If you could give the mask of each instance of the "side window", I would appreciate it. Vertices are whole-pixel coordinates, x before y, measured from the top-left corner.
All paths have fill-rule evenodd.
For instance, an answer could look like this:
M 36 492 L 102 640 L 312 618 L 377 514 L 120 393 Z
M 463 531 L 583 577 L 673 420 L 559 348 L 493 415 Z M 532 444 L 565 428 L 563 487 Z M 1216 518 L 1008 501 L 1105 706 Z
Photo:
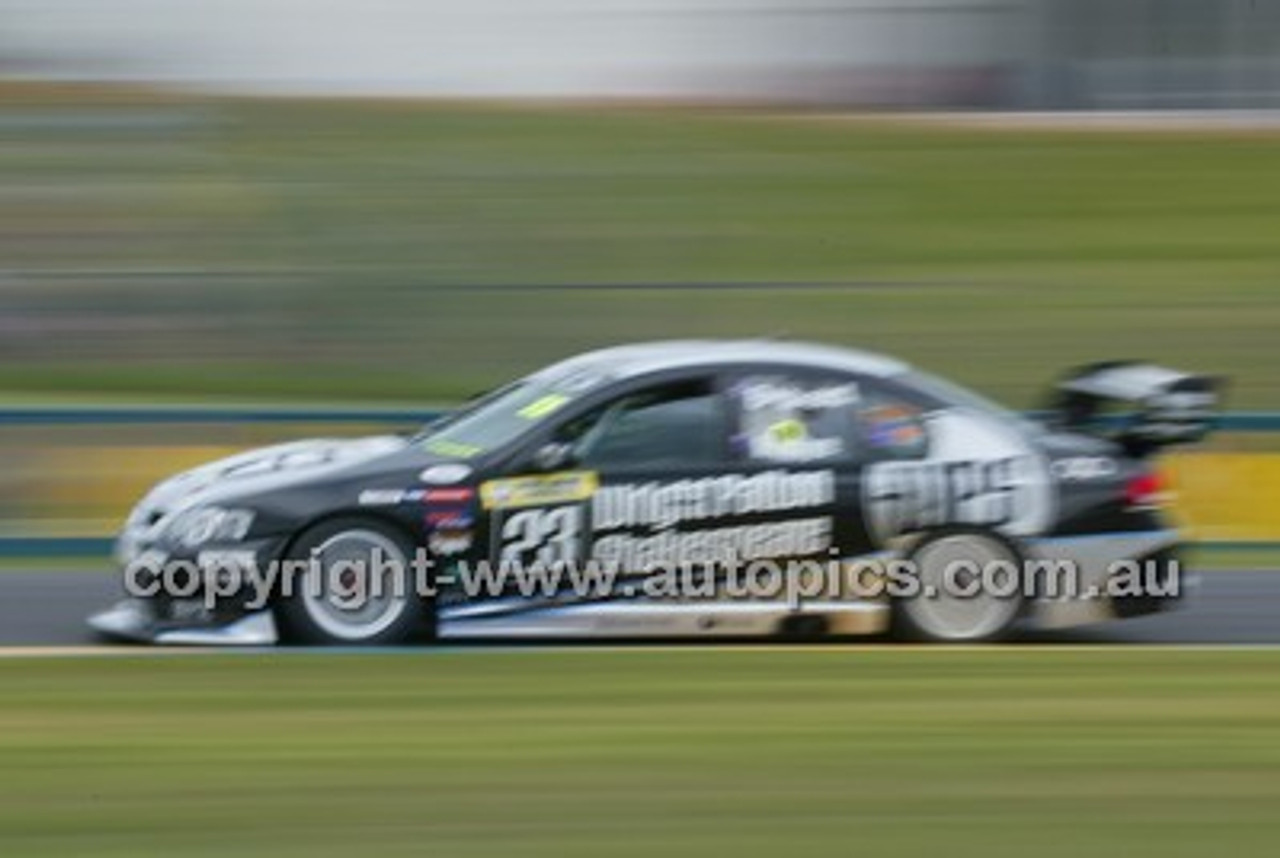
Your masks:
M 717 464 L 723 461 L 723 422 L 719 400 L 709 380 L 660 386 L 623 397 L 568 430 L 578 436 L 562 439 L 574 444 L 577 460 L 586 466 L 595 468 L 682 467 Z
M 871 460 L 924 458 L 928 451 L 928 433 L 924 418 L 927 410 L 909 395 L 874 380 L 868 380 L 861 385 L 861 397 L 855 413 L 857 443 L 864 458 Z
M 758 462 L 788 464 L 832 462 L 847 459 L 853 455 L 854 411 L 860 400 L 859 382 L 847 377 L 778 372 L 745 376 L 730 386 L 729 393 L 736 417 L 732 441 L 734 451 L 741 458 Z

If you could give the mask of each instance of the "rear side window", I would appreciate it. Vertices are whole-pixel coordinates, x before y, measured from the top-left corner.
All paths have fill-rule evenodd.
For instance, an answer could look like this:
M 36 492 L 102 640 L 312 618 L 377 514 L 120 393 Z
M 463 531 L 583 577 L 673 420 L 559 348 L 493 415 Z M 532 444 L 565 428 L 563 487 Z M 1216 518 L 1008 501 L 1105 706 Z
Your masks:
M 763 463 L 792 464 L 820 464 L 850 459 L 855 454 L 853 412 L 860 398 L 859 383 L 850 377 L 779 372 L 744 376 L 730 385 L 728 392 L 734 415 L 733 450 L 738 458 Z
M 857 442 L 862 458 L 869 460 L 922 458 L 928 453 L 928 433 L 924 417 L 927 409 L 920 404 L 918 397 L 912 397 L 874 380 L 861 384 L 861 395 L 854 417 Z
M 878 379 L 798 372 L 778 372 L 744 376 L 731 383 L 727 391 L 735 425 L 730 444 L 737 458 L 766 464 L 795 465 L 920 458 L 928 454 L 927 407 L 918 396 Z

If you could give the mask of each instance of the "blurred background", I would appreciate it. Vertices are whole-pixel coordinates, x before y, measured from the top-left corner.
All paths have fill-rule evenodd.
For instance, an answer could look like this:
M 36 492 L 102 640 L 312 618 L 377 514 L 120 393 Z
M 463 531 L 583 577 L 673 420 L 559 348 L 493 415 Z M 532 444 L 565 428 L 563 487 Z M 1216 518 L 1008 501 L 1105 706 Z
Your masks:
M 1233 409 L 1279 409 L 1280 249 L 1280 0 L 688 0 L 187 0 L 0 0 L 0 434 L 0 532 L 13 537 L 107 535 L 147 483 L 173 469 L 234 448 L 302 434 L 371 431 L 441 406 L 580 349 L 628 340 L 685 336 L 788 336 L 889 351 L 1024 408 L 1069 364 L 1130 355 L 1230 376 Z M 1280 539 L 1276 420 L 1174 462 L 1203 512 L 1188 516 L 1206 539 Z M 164 422 L 103 407 L 228 405 L 313 407 L 316 425 L 216 413 Z M 350 406 L 399 408 L 397 420 L 351 419 Z M 1221 501 L 1242 492 L 1230 469 L 1250 474 L 1247 506 Z
M 1211 443 L 1165 457 L 1181 521 L 1199 541 L 1207 598 L 1170 617 L 1165 640 L 1269 640 L 1280 552 L 1280 0 L 0 0 L 0 601 L 8 607 L 0 643 L 84 642 L 83 616 L 107 603 L 109 537 L 149 483 L 186 466 L 272 440 L 400 429 L 479 390 L 584 348 L 662 336 L 788 336 L 891 352 L 1024 409 L 1069 365 L 1132 356 L 1229 377 L 1229 417 Z M 1057 639 L 1088 645 L 923 650 L 908 647 L 436 648 L 421 654 L 50 658 L 44 647 L 0 648 L 0 855 L 512 855 L 583 856 L 832 854 L 858 847 L 872 856 L 1273 856 L 1280 833 L 1280 673 L 1274 648 L 1114 647 L 1133 627 Z

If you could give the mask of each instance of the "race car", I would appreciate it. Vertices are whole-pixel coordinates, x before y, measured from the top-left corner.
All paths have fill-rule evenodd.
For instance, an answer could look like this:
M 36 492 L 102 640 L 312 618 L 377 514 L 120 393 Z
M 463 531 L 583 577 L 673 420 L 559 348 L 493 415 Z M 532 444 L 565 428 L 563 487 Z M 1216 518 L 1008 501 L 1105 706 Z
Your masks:
M 1197 441 L 1209 431 L 1218 408 L 1219 380 L 1138 362 L 1100 363 L 1069 373 L 1057 385 L 1048 409 L 1032 419 L 895 359 L 858 351 L 792 341 L 660 341 L 609 348 L 572 357 L 487 393 L 414 434 L 302 441 L 244 453 L 167 479 L 147 494 L 128 517 L 116 547 L 129 598 L 90 618 L 91 627 L 108 637 L 166 644 L 249 644 L 392 645 L 452 638 L 667 638 L 882 635 L 941 642 L 991 641 L 1024 627 L 1056 628 L 1164 611 L 1179 600 L 1178 532 L 1168 523 L 1153 458 L 1166 445 Z

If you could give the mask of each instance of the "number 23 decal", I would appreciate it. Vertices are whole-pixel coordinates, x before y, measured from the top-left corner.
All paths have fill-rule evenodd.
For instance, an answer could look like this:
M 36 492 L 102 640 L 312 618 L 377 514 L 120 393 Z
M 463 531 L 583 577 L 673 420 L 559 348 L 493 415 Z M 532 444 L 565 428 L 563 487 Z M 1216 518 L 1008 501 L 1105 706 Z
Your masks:
M 547 509 L 528 509 L 514 513 L 504 521 L 500 534 L 502 544 L 500 561 L 527 562 L 546 564 L 575 562 L 578 558 L 582 528 L 583 512 L 581 506 L 564 506 Z

